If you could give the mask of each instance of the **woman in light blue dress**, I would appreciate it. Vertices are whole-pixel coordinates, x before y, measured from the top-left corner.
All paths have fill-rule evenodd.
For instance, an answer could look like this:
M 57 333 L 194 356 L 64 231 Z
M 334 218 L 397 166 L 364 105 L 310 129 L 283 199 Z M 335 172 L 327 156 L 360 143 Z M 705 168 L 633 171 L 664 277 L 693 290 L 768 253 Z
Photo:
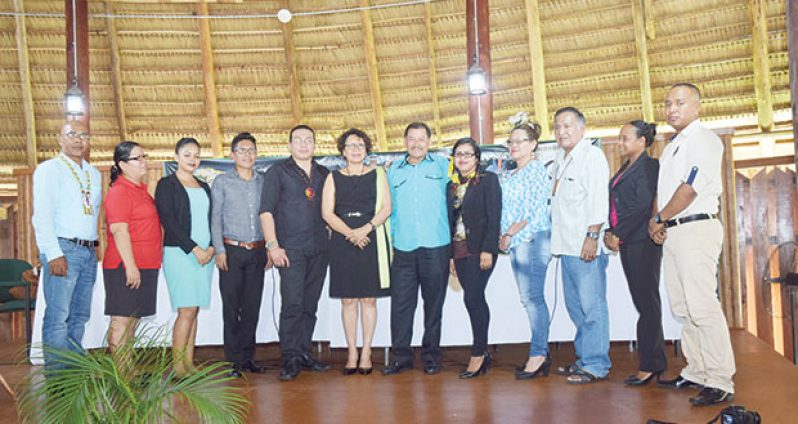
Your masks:
M 156 207 L 164 230 L 164 241 L 163 270 L 169 291 L 171 304 L 178 313 L 173 330 L 172 344 L 175 374 L 179 376 L 185 376 L 193 371 L 193 356 L 197 327 L 197 315 L 200 307 L 205 308 L 210 305 L 210 290 L 213 268 L 211 263 L 214 255 L 210 234 L 210 190 L 207 184 L 196 179 L 192 174 L 200 162 L 200 150 L 198 142 L 192 138 L 184 138 L 177 142 L 175 159 L 178 165 L 177 172 L 159 180 L 155 194 Z

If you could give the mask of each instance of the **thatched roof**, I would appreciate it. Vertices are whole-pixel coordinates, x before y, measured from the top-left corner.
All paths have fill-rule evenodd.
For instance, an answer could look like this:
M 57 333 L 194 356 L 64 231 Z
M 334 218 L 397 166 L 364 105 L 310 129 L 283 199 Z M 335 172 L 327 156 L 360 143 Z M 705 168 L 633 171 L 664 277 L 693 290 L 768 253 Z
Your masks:
M 261 154 L 283 154 L 287 131 L 295 122 L 292 96 L 302 121 L 318 129 L 320 153 L 333 152 L 333 138 L 349 127 L 361 127 L 376 139 L 375 110 L 364 12 L 295 16 L 289 28 L 274 18 L 210 20 L 218 116 L 226 147 L 235 133 L 248 130 L 258 138 Z M 198 19 L 115 17 L 112 27 L 103 15 L 193 15 L 197 10 L 196 4 L 176 2 L 89 1 L 92 158 L 96 163 L 108 162 L 112 146 L 122 138 L 116 110 L 121 99 L 128 138 L 143 143 L 156 159 L 169 159 L 174 142 L 184 135 L 198 138 L 211 156 L 203 77 L 200 26 Z M 549 117 L 559 106 L 574 105 L 585 111 L 592 129 L 617 129 L 622 122 L 643 117 L 632 0 L 490 0 L 490 14 L 494 99 L 494 126 L 498 138 L 507 134 L 507 117 L 524 109 L 534 116 L 532 70 L 526 4 L 539 3 L 543 56 Z M 370 10 L 386 146 L 390 150 L 401 149 L 403 127 L 412 120 L 425 120 L 440 130 L 435 143 L 447 143 L 468 133 L 468 113 L 464 75 L 467 70 L 465 4 L 463 0 L 434 0 L 429 3 Z M 695 81 L 704 93 L 703 114 L 706 120 L 735 119 L 746 125 L 756 124 L 757 108 L 754 77 L 752 17 L 747 0 L 640 0 L 645 6 L 651 92 L 657 119 L 666 87 L 678 81 Z M 39 161 L 58 151 L 57 134 L 63 118 L 62 97 L 66 87 L 64 17 L 25 17 Z M 26 166 L 25 130 L 15 17 L 0 17 L 0 184 L 11 182 L 10 169 Z M 766 1 L 767 42 L 773 111 L 790 108 L 784 1 Z M 272 14 L 285 5 L 295 13 L 358 7 L 361 0 L 326 2 L 303 0 L 263 1 L 209 3 L 209 15 Z M 64 1 L 27 1 L 22 2 L 26 12 L 64 14 Z M 122 91 L 114 95 L 112 56 L 118 56 Z M 14 12 L 13 0 L 0 0 L 0 12 Z M 108 30 L 114 31 L 118 49 L 112 50 Z M 371 0 L 369 4 L 388 4 L 397 0 Z M 432 87 L 432 59 L 437 86 Z M 435 94 L 439 118 L 435 123 Z M 428 29 L 425 8 L 430 14 Z

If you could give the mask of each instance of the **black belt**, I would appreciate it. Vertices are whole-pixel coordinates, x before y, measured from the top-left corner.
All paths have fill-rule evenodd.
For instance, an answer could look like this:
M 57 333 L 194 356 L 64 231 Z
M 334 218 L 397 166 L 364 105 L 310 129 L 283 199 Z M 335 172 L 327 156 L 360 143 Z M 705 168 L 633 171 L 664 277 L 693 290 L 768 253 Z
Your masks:
M 64 240 L 75 244 L 79 246 L 90 248 L 91 247 L 95 247 L 99 246 L 99 242 L 96 240 L 84 240 L 76 238 L 65 238 L 59 237 L 60 240 Z
M 674 219 L 669 220 L 665 222 L 664 226 L 667 228 L 673 227 L 678 225 L 696 221 L 712 219 L 716 219 L 716 214 L 707 214 L 703 213 L 701 214 L 697 214 L 689 215 L 685 217 Z

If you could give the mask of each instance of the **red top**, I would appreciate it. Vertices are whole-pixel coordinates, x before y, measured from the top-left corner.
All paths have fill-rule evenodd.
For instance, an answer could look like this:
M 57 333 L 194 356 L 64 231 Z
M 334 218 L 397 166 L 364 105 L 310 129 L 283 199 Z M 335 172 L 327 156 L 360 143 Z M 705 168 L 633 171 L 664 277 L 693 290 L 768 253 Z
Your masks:
M 147 185 L 143 183 L 137 185 L 121 175 L 108 191 L 104 201 L 105 211 L 108 228 L 107 247 L 103 262 L 103 269 L 117 269 L 122 261 L 110 228 L 111 224 L 118 223 L 127 223 L 132 245 L 133 255 L 138 269 L 160 269 L 162 258 L 162 235 L 160 222 L 153 197 L 147 192 Z

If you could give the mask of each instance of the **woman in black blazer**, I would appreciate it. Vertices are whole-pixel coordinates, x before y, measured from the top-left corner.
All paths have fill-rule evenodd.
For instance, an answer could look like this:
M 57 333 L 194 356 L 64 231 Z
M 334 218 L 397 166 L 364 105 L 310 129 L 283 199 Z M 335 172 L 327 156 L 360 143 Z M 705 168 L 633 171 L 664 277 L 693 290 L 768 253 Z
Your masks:
M 194 371 L 193 354 L 196 336 L 197 316 L 200 307 L 208 307 L 210 303 L 210 290 L 213 268 L 211 262 L 214 255 L 210 234 L 210 190 L 208 185 L 193 176 L 193 172 L 200 164 L 200 151 L 198 142 L 192 138 L 183 138 L 176 144 L 175 157 L 178 167 L 175 173 L 163 178 L 158 182 L 155 194 L 156 206 L 164 232 L 163 271 L 169 291 L 172 306 L 178 313 L 173 330 L 172 347 L 174 371 L 181 378 Z
M 640 358 L 638 372 L 628 377 L 624 382 L 628 385 L 644 385 L 660 375 L 667 368 L 661 319 L 662 314 L 659 287 L 660 268 L 662 256 L 662 247 L 654 243 L 648 235 L 648 222 L 651 218 L 656 195 L 659 167 L 659 161 L 648 156 L 646 150 L 654 141 L 657 126 L 637 119 L 623 126 L 620 135 L 619 149 L 624 163 L 609 183 L 610 209 L 610 227 L 605 233 L 604 240 L 607 247 L 620 253 L 623 268 L 634 304 L 640 315 L 637 324 L 637 338 Z
M 464 300 L 471 322 L 473 337 L 472 353 L 468 367 L 458 375 L 462 379 L 472 378 L 487 372 L 491 364 L 491 358 L 487 351 L 487 338 L 490 314 L 488 305 L 485 299 L 485 289 L 496 262 L 500 229 L 501 203 L 501 189 L 496 174 L 479 170 L 479 164 L 481 156 L 478 144 L 472 138 L 462 138 L 455 143 L 453 149 L 454 168 L 451 181 L 447 184 L 447 198 L 452 239 L 452 253 L 451 272 L 457 275 L 464 290 Z

